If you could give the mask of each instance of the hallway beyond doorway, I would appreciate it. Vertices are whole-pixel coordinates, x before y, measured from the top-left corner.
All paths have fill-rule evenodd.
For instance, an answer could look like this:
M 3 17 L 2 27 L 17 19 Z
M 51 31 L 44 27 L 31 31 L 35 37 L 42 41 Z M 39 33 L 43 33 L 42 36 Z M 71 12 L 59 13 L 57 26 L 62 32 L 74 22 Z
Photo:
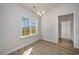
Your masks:
M 61 41 L 60 39 L 64 39 L 70 42 L 67 43 L 71 43 L 70 41 L 72 41 L 72 46 L 74 47 L 74 13 L 69 13 L 71 14 L 67 14 L 58 16 L 58 38 L 61 38 L 58 40 Z M 63 42 L 64 41 L 62 41 L 62 42 Z

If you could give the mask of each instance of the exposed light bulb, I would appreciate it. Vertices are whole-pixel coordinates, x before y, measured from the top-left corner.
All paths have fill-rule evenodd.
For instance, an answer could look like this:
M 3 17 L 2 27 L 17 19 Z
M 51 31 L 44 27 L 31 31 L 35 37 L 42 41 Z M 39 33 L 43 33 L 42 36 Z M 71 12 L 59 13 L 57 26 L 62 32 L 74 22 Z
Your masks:
M 42 11 L 42 14 L 45 14 L 45 11 Z
M 41 15 L 45 14 L 45 11 L 39 12 L 38 10 L 37 15 L 41 16 Z
M 37 12 L 37 15 L 40 15 L 40 12 Z
M 41 13 L 40 12 L 36 12 L 38 13 L 36 14 L 41 16 Z

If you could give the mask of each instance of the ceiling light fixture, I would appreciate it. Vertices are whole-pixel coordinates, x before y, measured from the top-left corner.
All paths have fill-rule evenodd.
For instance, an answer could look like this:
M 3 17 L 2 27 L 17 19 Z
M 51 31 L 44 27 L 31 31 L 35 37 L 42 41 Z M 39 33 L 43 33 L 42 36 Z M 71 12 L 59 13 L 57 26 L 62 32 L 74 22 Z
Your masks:
M 34 10 L 35 8 L 37 12 L 37 15 L 41 16 L 41 15 L 45 14 L 45 11 L 43 9 L 40 13 L 40 10 L 39 12 L 36 6 L 33 6 Z

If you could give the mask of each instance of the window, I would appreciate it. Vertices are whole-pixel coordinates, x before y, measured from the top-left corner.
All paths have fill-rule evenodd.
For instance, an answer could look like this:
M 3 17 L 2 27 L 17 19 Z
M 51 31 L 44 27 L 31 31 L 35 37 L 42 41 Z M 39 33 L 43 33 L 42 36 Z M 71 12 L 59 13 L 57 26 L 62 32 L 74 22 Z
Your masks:
M 38 21 L 34 20 L 28 18 L 22 17 L 22 23 L 21 28 L 22 26 L 21 34 L 21 38 L 28 37 L 34 35 L 38 34 L 37 33 L 37 22 Z
M 31 25 L 31 34 L 35 34 L 36 32 L 36 21 L 34 20 L 32 20 L 30 21 Z

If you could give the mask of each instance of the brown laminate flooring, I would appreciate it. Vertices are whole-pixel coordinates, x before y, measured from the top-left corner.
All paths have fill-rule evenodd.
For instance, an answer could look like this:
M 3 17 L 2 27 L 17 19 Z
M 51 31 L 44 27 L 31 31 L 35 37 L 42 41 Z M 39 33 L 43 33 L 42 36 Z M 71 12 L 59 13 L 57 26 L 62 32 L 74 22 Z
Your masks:
M 78 55 L 79 53 L 79 49 L 73 47 L 73 42 L 71 40 L 65 39 L 60 39 L 58 44 L 51 42 L 43 40 L 39 40 L 33 43 L 18 50 L 14 52 L 9 54 L 10 55 L 22 55 L 24 52 L 25 51 L 32 47 L 33 47 L 32 51 L 31 51 L 30 55 Z

